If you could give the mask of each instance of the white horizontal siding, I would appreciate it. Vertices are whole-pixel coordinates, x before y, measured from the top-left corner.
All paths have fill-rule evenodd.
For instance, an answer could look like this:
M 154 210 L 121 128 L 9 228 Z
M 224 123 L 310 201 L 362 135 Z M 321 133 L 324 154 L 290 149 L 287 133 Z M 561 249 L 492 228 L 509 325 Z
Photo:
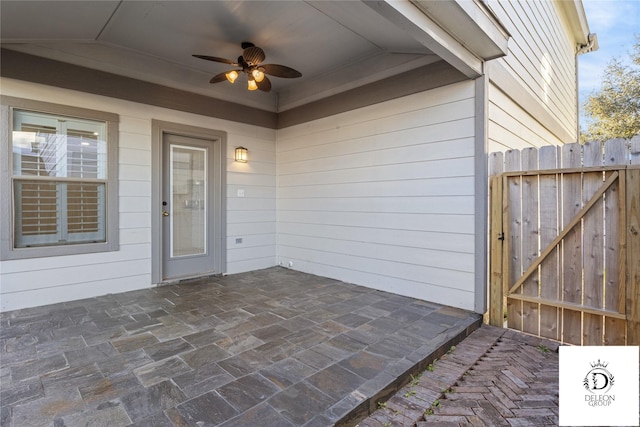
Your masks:
M 473 246 L 475 236 L 468 234 L 455 234 L 438 231 L 428 231 L 406 230 L 391 228 L 352 227 L 343 225 L 333 225 L 298 223 L 289 223 L 286 232 L 279 230 L 278 237 L 286 234 L 303 236 L 329 238 L 338 241 L 367 242 L 389 247 L 402 247 L 422 249 L 430 249 L 450 253 L 470 253 L 469 248 Z
M 0 262 L 0 295 L 2 311 L 143 288 L 151 286 L 151 227 L 152 123 L 154 119 L 223 131 L 227 132 L 226 172 L 227 194 L 227 272 L 247 271 L 272 266 L 276 263 L 275 168 L 276 164 L 275 131 L 267 129 L 93 95 L 9 79 L 2 79 L 2 93 L 6 95 L 115 113 L 119 115 L 119 201 L 120 251 L 105 253 Z M 250 163 L 240 164 L 233 161 L 235 147 L 241 145 L 249 149 Z M 236 197 L 239 188 L 245 189 L 245 198 Z M 242 244 L 235 244 L 237 236 L 242 238 Z
M 151 209 L 151 197 L 132 196 L 130 197 L 121 197 L 119 198 L 121 209 L 120 207 L 120 212 L 130 212 L 149 213 Z
M 19 274 L 36 272 L 44 272 L 55 270 L 71 269 L 100 264 L 105 263 L 117 263 L 132 260 L 139 260 L 148 258 L 149 248 L 150 242 L 121 245 L 120 251 L 109 252 L 107 257 L 104 253 L 98 253 L 68 256 L 62 257 L 50 257 L 38 258 L 36 261 L 27 259 L 22 260 L 2 261 L 2 269 L 3 279 L 2 284 L 4 293 L 5 279 L 5 275 L 14 274 L 18 274 L 18 276 L 13 276 L 14 284 L 19 278 Z M 38 282 L 25 282 L 20 285 L 24 288 L 41 288 L 42 284 Z M 127 233 L 125 230 L 120 233 Z
M 440 231 L 446 233 L 473 233 L 473 216 L 462 214 L 437 214 L 391 213 L 367 212 L 358 211 L 354 212 L 336 211 L 328 211 L 316 212 L 301 209 L 293 211 L 279 210 L 278 215 L 278 221 L 286 223 L 295 223 L 329 225 L 342 225 L 350 227 L 385 228 L 397 230 Z
M 119 167 L 119 178 L 121 182 L 138 181 L 150 182 L 151 178 L 151 166 L 146 166 L 125 164 L 121 164 Z
M 555 2 L 547 1 L 507 1 L 489 0 L 488 4 L 513 37 L 509 40 L 509 52 L 506 57 L 495 60 L 504 66 L 519 83 L 542 105 L 547 109 L 567 134 L 574 135 L 577 124 L 576 106 L 577 102 L 575 64 L 576 44 Z M 519 103 L 524 100 L 516 99 Z
M 130 181 L 122 182 L 121 180 L 119 188 L 119 193 L 121 197 L 137 197 L 142 194 L 151 194 L 151 182 L 147 181 Z
M 276 265 L 276 213 L 276 178 L 275 130 L 265 131 L 265 135 L 260 137 L 256 135 L 240 135 L 227 145 L 227 259 L 226 270 L 229 274 L 265 268 Z M 238 145 L 248 149 L 248 163 L 239 163 L 234 161 L 235 149 Z M 244 191 L 244 197 L 238 196 L 238 191 Z
M 125 165 L 144 166 L 151 167 L 151 159 L 149 154 L 150 150 L 141 148 L 137 149 L 129 148 L 125 148 L 119 147 L 119 165 Z
M 376 261 L 382 258 L 389 262 L 398 263 L 412 266 L 435 269 L 443 272 L 450 271 L 473 273 L 474 254 L 470 253 L 458 252 L 452 257 L 452 253 L 447 251 L 389 244 L 377 244 L 369 241 L 363 242 L 321 236 L 305 236 L 283 233 L 278 237 L 282 245 L 290 247 L 301 247 L 310 244 L 314 251 L 347 256 L 354 254 L 360 254 L 364 257 Z M 430 279 L 435 281 L 435 277 L 431 275 Z
M 474 307 L 474 151 L 475 102 L 473 82 L 465 82 L 394 100 L 278 131 L 277 206 L 278 261 L 297 269 L 402 294 L 468 309 Z
M 107 279 L 97 278 L 94 280 L 58 287 L 49 287 L 32 290 L 24 290 L 19 292 L 2 294 L 2 308 L 6 307 L 7 310 L 17 308 L 39 306 L 86 298 L 90 298 L 108 293 L 118 293 L 147 287 L 151 280 L 150 273 L 138 276 L 130 276 Z
M 121 247 L 128 246 L 134 244 L 146 243 L 151 241 L 151 227 L 146 228 L 141 227 L 134 229 L 120 229 L 120 243 Z
M 226 232 L 227 236 L 226 273 L 230 274 L 276 266 L 276 214 L 276 155 L 275 130 L 257 128 L 250 126 L 241 126 L 243 132 L 228 135 L 226 159 L 227 167 L 227 205 Z M 234 162 L 235 150 L 239 145 L 248 149 L 248 163 Z M 238 190 L 244 191 L 244 197 L 238 197 Z M 240 238 L 242 243 L 236 243 Z
M 93 277 L 102 280 L 113 279 L 131 276 L 137 276 L 150 273 L 150 266 L 146 259 L 146 252 L 150 251 L 149 245 L 147 245 L 144 258 L 138 259 L 119 260 L 112 262 L 105 262 L 69 267 L 51 268 L 46 270 L 46 281 L 42 280 L 42 269 L 33 269 L 12 273 L 3 273 L 3 293 L 11 293 L 55 287 L 59 288 L 69 285 L 80 285 L 87 282 L 87 277 Z
M 321 250 L 316 248 L 310 249 L 298 247 L 293 248 L 283 244 L 282 249 L 282 255 L 295 260 L 293 265 L 295 266 L 298 259 L 320 265 L 326 265 L 356 271 L 388 277 L 392 277 L 398 280 L 405 280 L 415 283 L 422 283 L 431 288 L 440 288 L 453 289 L 464 292 L 468 291 L 467 283 L 474 280 L 473 272 L 469 272 L 429 266 L 423 264 L 414 264 L 386 259 L 383 253 L 376 257 L 365 257 L 360 254 L 342 253 Z M 428 299 L 432 301 L 442 299 L 436 294 Z M 448 306 L 454 302 L 447 301 Z
M 468 205 L 468 198 L 463 196 L 430 196 L 396 197 L 392 195 L 385 197 L 368 197 L 364 198 L 345 197 L 323 198 L 302 197 L 295 199 L 283 199 L 279 201 L 279 208 L 289 211 L 304 210 L 311 210 L 317 212 L 331 211 L 340 212 L 377 212 L 386 214 L 395 213 L 430 214 L 458 214 L 473 215 L 473 207 Z
M 466 307 L 469 303 L 470 296 L 468 290 L 461 290 L 444 286 L 439 286 L 428 283 L 422 278 L 417 281 L 413 281 L 391 275 L 386 275 L 379 272 L 372 272 L 365 270 L 356 270 L 349 267 L 344 268 L 339 266 L 327 263 L 316 263 L 313 259 L 307 260 L 296 260 L 293 268 L 313 274 L 336 278 L 349 283 L 365 283 L 367 287 L 384 291 L 413 297 L 427 301 L 441 301 L 445 304 L 457 307 Z
M 490 83 L 489 87 L 488 124 L 488 140 L 489 152 L 506 151 L 512 149 L 522 149 L 530 147 L 540 147 L 546 145 L 558 145 L 564 143 L 526 111 L 494 85 Z
M 450 195 L 459 196 L 472 195 L 474 191 L 468 187 L 473 181 L 473 177 L 445 177 L 447 178 L 419 179 L 409 179 L 401 181 L 368 181 L 364 178 L 360 181 L 348 183 L 328 184 L 318 184 L 302 186 L 293 186 L 286 188 L 279 187 L 279 199 L 312 197 L 320 198 L 343 197 L 387 197 L 396 196 L 405 197 L 428 196 L 443 196 Z
M 226 131 L 228 135 L 226 157 L 226 219 L 227 273 L 259 269 L 291 261 L 294 268 L 415 297 L 473 310 L 475 242 L 474 217 L 475 184 L 474 163 L 474 82 L 456 84 L 284 129 L 275 131 L 91 95 L 4 79 L 3 94 L 114 112 L 120 115 L 120 250 L 116 252 L 29 260 L 4 261 L 0 265 L 0 283 L 3 310 L 75 299 L 151 286 L 151 123 L 153 119 Z M 249 149 L 249 163 L 243 164 L 233 162 L 234 148 L 241 145 Z

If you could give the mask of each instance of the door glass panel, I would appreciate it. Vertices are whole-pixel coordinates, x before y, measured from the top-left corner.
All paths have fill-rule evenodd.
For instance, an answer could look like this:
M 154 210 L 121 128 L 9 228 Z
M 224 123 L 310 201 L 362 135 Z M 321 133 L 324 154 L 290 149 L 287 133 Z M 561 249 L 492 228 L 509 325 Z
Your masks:
M 171 144 L 170 149 L 170 191 L 171 199 L 170 203 L 171 257 L 180 257 L 204 254 L 207 252 L 206 247 L 207 224 L 205 220 L 207 212 L 206 188 L 207 176 L 206 166 L 207 162 L 207 150 L 202 148 L 181 146 Z

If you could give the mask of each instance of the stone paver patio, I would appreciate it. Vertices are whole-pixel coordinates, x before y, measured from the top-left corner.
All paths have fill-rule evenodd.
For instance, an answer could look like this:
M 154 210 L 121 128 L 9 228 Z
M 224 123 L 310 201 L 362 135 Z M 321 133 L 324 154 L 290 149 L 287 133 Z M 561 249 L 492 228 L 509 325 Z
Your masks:
M 277 267 L 255 272 L 203 279 L 167 286 L 0 314 L 0 425 L 5 426 L 211 426 L 311 426 L 352 425 L 376 409 L 377 402 L 387 400 L 416 375 L 480 325 L 480 315 Z

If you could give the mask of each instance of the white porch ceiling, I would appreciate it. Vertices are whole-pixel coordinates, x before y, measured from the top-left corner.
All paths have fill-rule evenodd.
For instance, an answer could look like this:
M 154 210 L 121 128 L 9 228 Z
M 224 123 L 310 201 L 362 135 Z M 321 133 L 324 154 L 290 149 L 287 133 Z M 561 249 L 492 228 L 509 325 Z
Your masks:
M 30 54 L 151 82 L 270 111 L 283 111 L 443 59 L 429 48 L 431 39 L 420 36 L 396 19 L 389 19 L 379 6 L 386 2 L 353 0 L 341 1 L 225 1 L 89 0 L 85 1 L 29 0 L 1 0 L 0 5 L 0 36 L 2 47 Z M 191 57 L 192 53 L 235 59 L 242 53 L 240 43 L 247 40 L 264 49 L 267 63 L 287 65 L 300 71 L 303 76 L 297 79 L 270 78 L 274 89 L 269 93 L 248 91 L 242 78 L 232 86 L 227 81 L 211 85 L 208 80 L 214 75 L 234 67 Z

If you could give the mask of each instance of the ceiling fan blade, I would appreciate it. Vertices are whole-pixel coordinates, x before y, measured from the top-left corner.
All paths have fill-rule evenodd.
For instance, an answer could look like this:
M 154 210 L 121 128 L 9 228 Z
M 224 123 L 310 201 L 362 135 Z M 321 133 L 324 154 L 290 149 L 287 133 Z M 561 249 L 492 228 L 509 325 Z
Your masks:
M 238 66 L 238 63 L 228 59 L 217 57 L 210 56 L 206 55 L 197 55 L 193 54 L 194 57 L 210 61 L 218 62 L 227 64 L 235 66 Z
M 260 82 L 255 81 L 257 85 L 259 90 L 266 92 L 270 92 L 271 88 L 271 83 L 269 79 L 265 76 L 263 80 Z
M 229 72 L 227 71 L 215 75 L 212 79 L 211 77 L 210 83 L 216 83 L 221 82 L 227 80 L 226 75 Z
M 263 72 L 270 75 L 278 77 L 287 78 L 297 78 L 303 76 L 300 72 L 292 68 L 286 66 L 275 64 L 265 64 L 260 66 L 265 70 Z

